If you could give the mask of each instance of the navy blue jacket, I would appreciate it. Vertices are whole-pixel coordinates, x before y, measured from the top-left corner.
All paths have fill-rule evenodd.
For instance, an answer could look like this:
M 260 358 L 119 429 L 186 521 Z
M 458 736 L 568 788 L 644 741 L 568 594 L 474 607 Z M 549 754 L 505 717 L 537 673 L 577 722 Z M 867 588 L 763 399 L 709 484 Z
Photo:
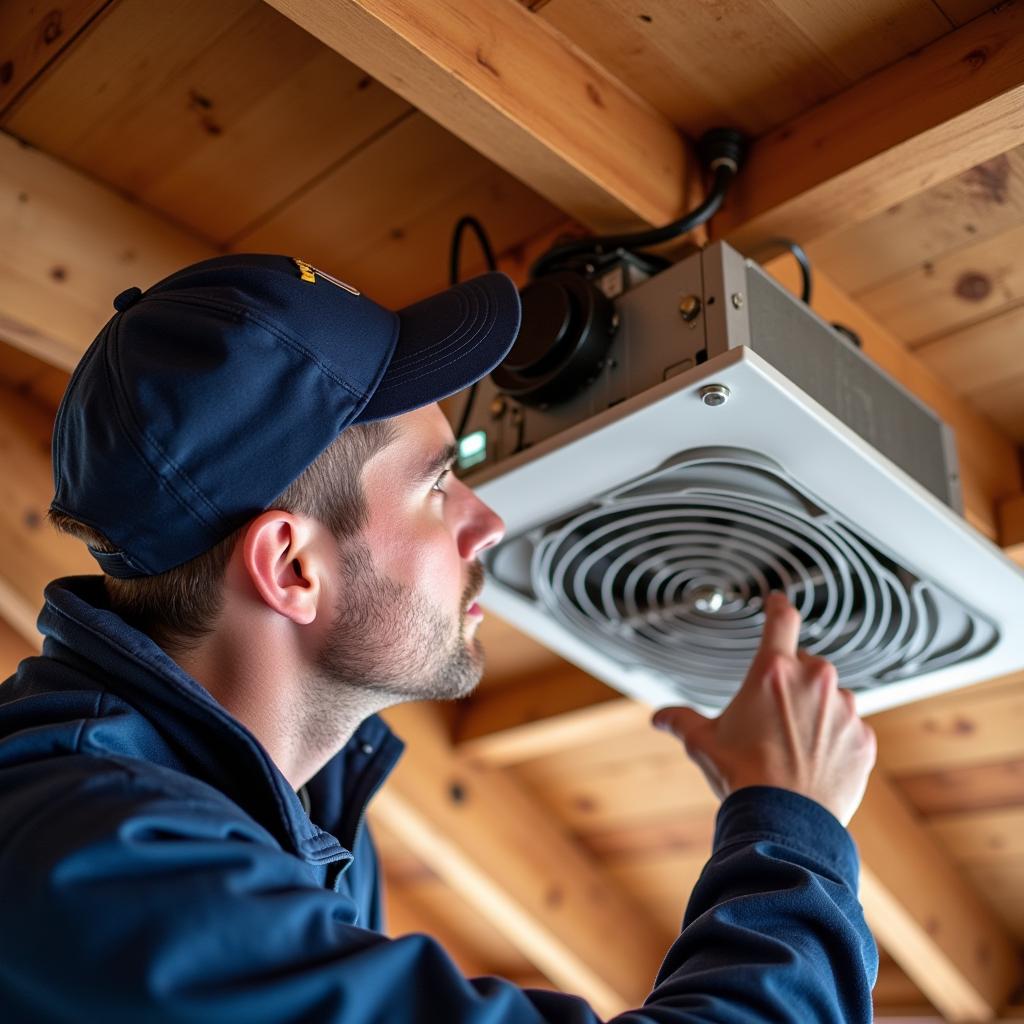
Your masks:
M 367 719 L 344 749 L 309 782 L 309 813 L 255 738 L 151 641 L 107 609 L 100 577 L 75 577 L 51 583 L 39 622 L 46 639 L 42 657 L 28 658 L 0 689 L 0 1019 L 7 1024 L 62 1022 L 149 1024 L 442 1022 L 446 1024 L 592 1024 L 598 1018 L 584 1001 L 571 995 L 524 989 L 495 978 L 465 979 L 435 942 L 422 935 L 391 939 L 382 934 L 377 861 L 362 818 L 367 803 L 401 753 L 402 744 L 376 716 Z M 820 805 L 788 791 L 757 786 L 732 795 L 719 811 L 712 857 L 693 892 L 680 935 L 668 952 L 644 1006 L 615 1018 L 618 1024 L 681 1024 L 685 1022 L 868 1021 L 878 955 L 856 899 L 858 857 L 846 830 Z

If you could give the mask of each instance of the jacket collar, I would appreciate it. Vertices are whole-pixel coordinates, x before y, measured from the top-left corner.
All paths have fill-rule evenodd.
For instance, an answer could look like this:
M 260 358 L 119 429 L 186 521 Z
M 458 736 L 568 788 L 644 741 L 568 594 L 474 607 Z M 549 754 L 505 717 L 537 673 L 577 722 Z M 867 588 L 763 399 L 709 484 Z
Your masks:
M 146 635 L 132 627 L 109 608 L 101 576 L 80 576 L 58 579 L 46 586 L 38 626 L 45 638 L 43 654 L 84 673 L 129 704 L 157 730 L 164 744 L 160 748 L 146 747 L 147 759 L 188 773 L 222 791 L 273 834 L 283 847 L 316 864 L 352 858 L 334 835 L 312 823 L 299 798 L 256 737 Z M 355 831 L 366 803 L 392 769 L 405 746 L 375 714 L 364 721 L 347 744 L 309 783 L 310 792 L 332 796 L 336 807 L 323 810 L 334 831 Z

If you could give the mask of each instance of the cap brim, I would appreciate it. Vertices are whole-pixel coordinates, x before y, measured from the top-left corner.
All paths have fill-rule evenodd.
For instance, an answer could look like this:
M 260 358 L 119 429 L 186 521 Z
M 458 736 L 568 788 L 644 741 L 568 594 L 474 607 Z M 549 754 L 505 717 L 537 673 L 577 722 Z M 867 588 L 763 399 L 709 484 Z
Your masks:
M 505 273 L 493 272 L 476 277 L 398 311 L 399 335 L 393 356 L 375 392 L 354 422 L 366 422 L 393 417 L 440 400 L 462 390 L 483 377 L 500 364 L 512 347 L 520 327 L 521 309 L 518 291 L 513 281 Z

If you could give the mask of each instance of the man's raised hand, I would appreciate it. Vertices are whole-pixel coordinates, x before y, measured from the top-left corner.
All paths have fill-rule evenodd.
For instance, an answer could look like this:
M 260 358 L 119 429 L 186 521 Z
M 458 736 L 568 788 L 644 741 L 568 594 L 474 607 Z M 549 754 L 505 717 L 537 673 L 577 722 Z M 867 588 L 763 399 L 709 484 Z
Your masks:
M 783 594 L 774 591 L 765 602 L 765 625 L 761 643 L 742 686 L 724 712 L 717 719 L 707 719 L 689 707 L 665 707 L 655 714 L 653 724 L 678 736 L 720 800 L 741 787 L 755 785 L 776 786 L 798 792 L 822 804 L 846 826 L 861 801 L 876 754 L 875 734 L 856 714 L 852 692 L 838 688 L 836 671 L 830 662 L 797 649 L 801 617 Z

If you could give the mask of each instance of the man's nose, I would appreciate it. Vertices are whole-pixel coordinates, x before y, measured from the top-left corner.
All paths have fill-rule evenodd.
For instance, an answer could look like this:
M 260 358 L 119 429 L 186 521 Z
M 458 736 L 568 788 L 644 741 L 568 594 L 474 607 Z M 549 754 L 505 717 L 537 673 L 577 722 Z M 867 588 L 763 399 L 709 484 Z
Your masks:
M 475 558 L 479 552 L 498 543 L 505 534 L 505 524 L 497 513 L 470 492 L 469 499 L 471 508 L 459 537 L 459 552 L 462 558 L 469 560 Z

